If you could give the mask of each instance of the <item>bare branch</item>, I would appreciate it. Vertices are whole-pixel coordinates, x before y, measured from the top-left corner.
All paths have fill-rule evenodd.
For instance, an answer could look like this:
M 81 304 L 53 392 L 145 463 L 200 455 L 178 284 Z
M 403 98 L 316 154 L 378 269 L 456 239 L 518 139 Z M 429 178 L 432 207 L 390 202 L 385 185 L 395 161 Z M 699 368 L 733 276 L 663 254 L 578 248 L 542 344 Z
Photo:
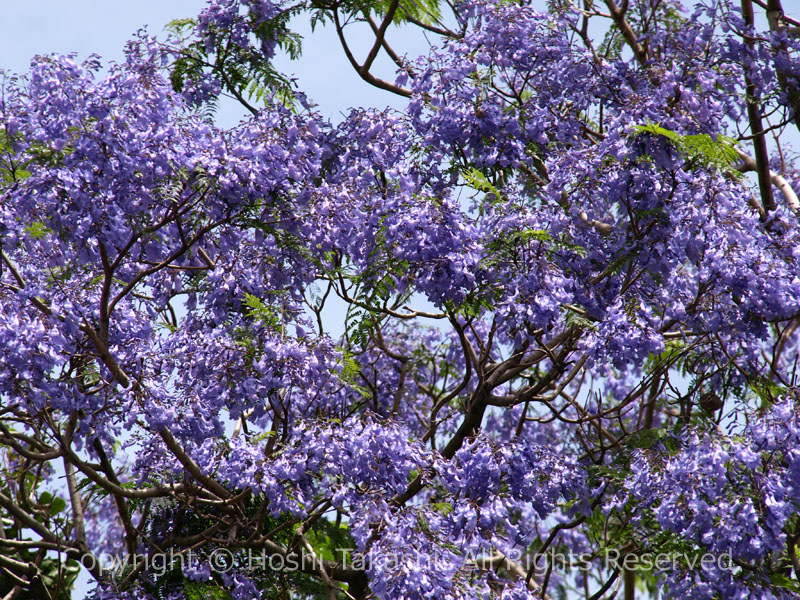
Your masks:
M 768 170 L 769 179 L 783 194 L 791 210 L 797 214 L 800 214 L 800 200 L 790 184 L 784 177 L 774 171 Z M 737 152 L 743 163 L 739 165 L 735 168 L 741 172 L 756 171 L 758 168 L 757 162 L 751 157 L 737 148 Z
M 333 15 L 336 32 L 346 56 L 353 67 L 362 79 L 374 86 L 394 93 L 406 97 L 411 97 L 412 93 L 410 89 L 405 88 L 395 85 L 376 77 L 369 72 L 369 67 L 365 67 L 359 64 L 355 58 L 346 40 L 340 18 L 337 10 L 333 9 Z M 379 47 L 381 45 L 375 40 Z
M 604 0 L 611 14 L 613 20 L 621 32 L 628 45 L 631 49 L 637 61 L 640 65 L 645 66 L 649 59 L 646 51 L 638 41 L 636 34 L 625 16 L 627 9 L 627 1 L 623 2 L 622 6 L 617 6 L 615 0 Z

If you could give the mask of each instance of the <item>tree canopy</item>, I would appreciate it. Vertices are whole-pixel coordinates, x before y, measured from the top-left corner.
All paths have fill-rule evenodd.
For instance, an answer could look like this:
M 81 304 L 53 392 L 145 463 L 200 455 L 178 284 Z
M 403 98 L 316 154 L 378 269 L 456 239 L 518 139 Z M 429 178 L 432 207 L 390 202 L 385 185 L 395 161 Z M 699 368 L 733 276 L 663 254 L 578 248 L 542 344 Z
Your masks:
M 28 74 L 3 76 L 0 103 L 0 595 L 12 599 L 69 599 L 79 568 L 90 572 L 97 600 L 227 598 L 438 600 L 577 598 L 800 599 L 800 352 L 800 173 L 789 140 L 800 126 L 800 26 L 776 0 L 703 0 L 691 7 L 676 0 L 428 0 L 334 1 L 210 0 L 198 17 L 174 22 L 161 38 L 138 33 L 118 65 L 54 55 L 36 57 Z M 312 100 L 272 63 L 277 51 L 301 61 L 302 39 L 290 29 L 299 18 L 336 30 L 342 51 L 364 82 L 407 101 L 403 110 L 356 107 L 337 124 L 320 117 Z M 231 130 L 215 125 L 214 110 L 227 95 L 249 111 Z M 429 36 L 429 53 L 410 57 L 396 41 L 415 28 Z M 372 32 L 371 49 L 362 57 L 351 46 L 353 26 Z M 394 73 L 376 68 L 379 54 L 396 66 Z

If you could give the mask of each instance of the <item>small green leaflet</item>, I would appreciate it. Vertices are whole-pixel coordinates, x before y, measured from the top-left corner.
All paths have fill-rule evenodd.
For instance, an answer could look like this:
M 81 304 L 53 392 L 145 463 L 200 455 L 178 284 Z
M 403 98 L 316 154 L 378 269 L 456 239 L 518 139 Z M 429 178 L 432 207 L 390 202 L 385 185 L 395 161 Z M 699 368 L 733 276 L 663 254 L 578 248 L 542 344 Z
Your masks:
M 469 170 L 465 170 L 461 173 L 467 185 L 479 191 L 493 194 L 498 201 L 502 197 L 499 191 L 488 179 L 481 171 L 473 167 Z
M 48 227 L 41 221 L 35 221 L 35 222 L 25 227 L 24 231 L 33 238 L 38 240 L 46 238 L 50 234 L 52 233 L 52 230 Z

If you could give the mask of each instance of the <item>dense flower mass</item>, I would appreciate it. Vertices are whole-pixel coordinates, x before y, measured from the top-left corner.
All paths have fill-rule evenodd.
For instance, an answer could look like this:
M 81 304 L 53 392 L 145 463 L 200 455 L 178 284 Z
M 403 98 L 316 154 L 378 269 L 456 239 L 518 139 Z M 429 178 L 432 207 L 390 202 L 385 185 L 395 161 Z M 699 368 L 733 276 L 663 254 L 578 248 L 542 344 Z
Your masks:
M 97 58 L 38 56 L 27 75 L 6 75 L 0 90 L 0 482 L 0 596 L 67 598 L 81 564 L 93 579 L 95 599 L 286 598 L 437 600 L 634 597 L 800 599 L 800 389 L 797 372 L 800 316 L 800 178 L 786 137 L 800 122 L 799 24 L 774 0 L 761 20 L 750 1 L 658 2 L 454 2 L 284 5 L 258 0 L 210 0 L 196 19 L 176 22 L 164 41 L 141 32 L 128 44 L 124 61 L 104 69 Z M 270 62 L 278 51 L 300 56 L 290 19 L 301 14 L 336 30 L 344 52 L 365 82 L 408 99 L 405 110 L 355 107 L 336 124 L 324 119 Z M 403 57 L 389 43 L 393 25 L 422 28 L 432 37 L 428 55 Z M 214 125 L 213 111 L 222 93 L 237 99 L 250 114 L 229 131 Z M 362 63 L 347 41 L 353 21 L 375 34 L 374 44 Z M 395 77 L 379 78 L 373 65 L 380 51 L 398 65 Z
M 698 597 L 751 597 L 771 576 L 762 566 L 772 560 L 779 560 L 787 542 L 786 527 L 796 513 L 798 496 L 797 459 L 798 412 L 793 402 L 780 402 L 763 420 L 746 428 L 742 435 L 735 437 L 713 435 L 701 438 L 696 432 L 685 431 L 676 447 L 669 448 L 661 444 L 643 450 L 633 457 L 630 476 L 617 500 L 608 506 L 609 511 L 618 511 L 631 501 L 637 508 L 633 521 L 642 527 L 650 520 L 679 539 L 690 540 L 715 555 L 726 557 L 729 563 L 754 565 L 737 579 L 716 563 L 670 575 L 671 584 L 683 594 L 693 593 Z

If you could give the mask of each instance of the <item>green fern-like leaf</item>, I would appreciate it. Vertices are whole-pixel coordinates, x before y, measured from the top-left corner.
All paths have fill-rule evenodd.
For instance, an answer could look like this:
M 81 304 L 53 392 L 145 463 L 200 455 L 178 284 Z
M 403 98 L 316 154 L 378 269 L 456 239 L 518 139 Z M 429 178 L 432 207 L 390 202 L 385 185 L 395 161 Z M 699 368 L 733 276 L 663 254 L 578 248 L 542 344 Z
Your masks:
M 692 160 L 720 170 L 729 170 L 739 159 L 736 148 L 737 140 L 723 135 L 718 135 L 714 138 L 707 134 L 683 135 L 660 126 L 660 124 L 648 121 L 646 124 L 633 127 L 634 135 L 649 134 L 653 136 L 665 137 L 687 160 Z

